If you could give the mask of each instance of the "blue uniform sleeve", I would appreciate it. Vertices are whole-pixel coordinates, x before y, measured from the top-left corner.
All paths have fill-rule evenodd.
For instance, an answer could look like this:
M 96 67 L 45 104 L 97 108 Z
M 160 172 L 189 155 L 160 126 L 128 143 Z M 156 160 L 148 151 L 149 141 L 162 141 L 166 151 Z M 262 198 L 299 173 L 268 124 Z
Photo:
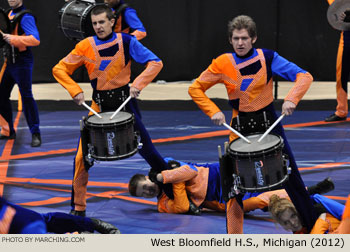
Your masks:
M 129 51 L 130 55 L 137 63 L 145 65 L 146 63 L 150 61 L 154 61 L 158 62 L 161 61 L 155 54 L 141 44 L 135 37 L 131 36 L 130 37 L 130 44 Z
M 345 205 L 342 204 L 318 194 L 317 194 L 309 196 L 314 200 L 314 201 L 321 204 L 326 208 L 329 213 L 338 219 L 341 220 Z
M 274 52 L 274 54 L 271 67 L 273 75 L 278 75 L 289 81 L 295 81 L 298 73 L 306 73 L 306 71 L 302 69 L 295 64 L 289 61 L 282 57 L 276 52 Z
M 36 25 L 35 20 L 35 19 L 32 15 L 26 14 L 24 14 L 21 20 L 21 26 L 26 35 L 33 35 L 33 37 L 39 41 L 40 41 L 39 32 Z
M 146 31 L 142 23 L 138 17 L 135 9 L 129 7 L 125 9 L 124 16 L 126 22 L 132 30 L 138 30 L 143 32 L 147 32 Z

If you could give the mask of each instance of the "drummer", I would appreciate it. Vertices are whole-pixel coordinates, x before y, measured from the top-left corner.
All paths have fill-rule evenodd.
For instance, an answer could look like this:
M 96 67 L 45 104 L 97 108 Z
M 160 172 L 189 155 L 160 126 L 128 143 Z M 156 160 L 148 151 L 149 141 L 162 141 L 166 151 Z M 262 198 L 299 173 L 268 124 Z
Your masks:
M 229 101 L 233 109 L 231 127 L 238 128 L 242 125 L 249 125 L 248 121 L 253 120 L 262 121 L 266 117 L 271 122 L 275 121 L 277 117 L 273 104 L 273 76 L 277 75 L 295 83 L 285 98 L 282 107 L 282 114 L 288 116 L 292 114 L 298 103 L 311 85 L 313 78 L 309 73 L 280 56 L 274 51 L 266 49 L 257 49 L 253 47 L 257 39 L 257 31 L 255 22 L 250 17 L 242 15 L 234 18 L 228 25 L 229 41 L 233 48 L 234 52 L 224 54 L 213 60 L 209 66 L 192 84 L 189 88 L 189 93 L 193 100 L 205 114 L 209 116 L 214 124 L 223 125 L 226 121 L 224 113 L 206 96 L 205 91 L 218 83 L 224 83 L 228 93 Z M 284 147 L 283 152 L 289 156 L 290 164 L 292 170 L 285 188 L 301 216 L 308 229 L 311 229 L 316 218 L 313 206 L 299 172 L 292 152 L 285 135 L 282 125 L 279 122 L 272 132 L 284 138 Z M 242 195 L 238 195 L 228 202 L 228 233 L 243 233 L 243 222 Z M 265 132 L 266 128 L 257 129 L 247 127 L 239 133 L 245 134 L 259 131 Z M 234 140 L 237 136 L 231 132 L 230 141 Z M 239 115 L 239 124 L 236 116 Z
M 348 82 L 350 75 L 350 30 L 345 30 L 341 32 L 339 44 L 338 49 L 336 67 L 336 84 L 337 104 L 336 111 L 325 119 L 326 122 L 345 121 L 347 117 L 348 113 L 348 92 L 347 94 L 348 86 Z M 344 12 L 339 14 L 339 19 L 344 22 L 345 18 L 349 18 Z M 333 4 L 334 0 L 327 0 L 330 5 Z
M 85 100 L 83 90 L 70 76 L 80 65 L 85 65 L 88 72 L 93 90 L 93 99 L 91 107 L 97 112 L 114 111 L 126 100 L 129 95 L 134 98 L 138 97 L 143 89 L 155 78 L 162 68 L 162 62 L 157 56 L 144 46 L 133 36 L 123 33 L 115 33 L 112 31 L 115 21 L 113 12 L 107 5 L 99 5 L 92 10 L 91 17 L 93 26 L 96 36 L 86 38 L 78 43 L 72 51 L 53 68 L 53 75 L 56 79 L 69 93 L 75 102 L 80 106 Z M 88 178 L 88 171 L 94 162 L 88 162 L 83 156 L 83 150 L 81 140 L 74 161 L 74 173 L 71 206 L 72 204 L 72 214 L 84 216 L 86 208 L 86 197 Z M 140 134 L 143 147 L 138 151 L 141 155 L 149 164 L 154 169 L 158 171 L 165 170 L 168 166 L 153 145 L 149 135 L 142 122 L 140 116 L 133 103 L 126 103 L 126 110 L 134 114 L 135 118 L 135 123 L 134 127 Z M 130 65 L 132 59 L 141 64 L 145 65 L 146 69 L 134 80 L 130 87 L 128 84 L 130 80 Z M 105 94 L 110 90 L 114 90 L 113 98 Z M 172 196 L 172 191 L 170 186 L 170 190 L 165 189 L 171 198 Z M 98 99 L 98 97 L 106 97 L 103 99 Z

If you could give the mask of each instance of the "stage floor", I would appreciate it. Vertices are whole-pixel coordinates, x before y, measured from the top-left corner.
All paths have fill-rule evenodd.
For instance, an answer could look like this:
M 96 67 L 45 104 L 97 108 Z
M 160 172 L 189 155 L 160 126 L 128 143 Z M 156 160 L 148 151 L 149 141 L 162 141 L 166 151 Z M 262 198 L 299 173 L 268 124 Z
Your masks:
M 71 181 L 73 174 L 73 159 L 79 135 L 79 119 L 87 114 L 85 110 L 75 111 L 50 111 L 40 110 L 40 116 L 43 145 L 38 148 L 30 148 L 31 136 L 22 113 L 15 112 L 17 135 L 16 140 L 0 141 L 0 193 L 12 202 L 39 212 L 49 212 L 56 211 L 69 213 L 70 209 Z M 201 216 L 162 214 L 157 212 L 155 201 L 132 197 L 127 193 L 127 184 L 131 176 L 136 173 L 148 174 L 149 166 L 138 153 L 130 158 L 118 161 L 100 162 L 91 168 L 88 188 L 87 217 L 96 217 L 115 224 L 125 234 L 156 234 L 171 233 L 194 234 L 226 234 L 225 214 L 204 211 Z M 305 184 L 310 185 L 330 176 L 335 184 L 335 190 L 326 195 L 344 204 L 350 190 L 350 132 L 349 121 L 338 123 L 324 123 L 323 119 L 334 111 L 296 111 L 292 116 L 284 118 L 283 122 L 289 142 L 292 148 Z M 167 111 L 153 110 L 142 111 L 143 121 L 160 153 L 165 157 L 172 157 L 179 160 L 199 163 L 218 162 L 217 145 L 222 146 L 227 139 L 228 132 L 225 127 L 213 126 L 210 120 L 200 111 L 171 110 Z M 245 215 L 244 233 L 256 234 L 275 233 L 286 233 L 282 228 L 277 228 L 267 213 L 257 210 Z M 229 111 L 225 111 L 227 118 L 231 116 Z

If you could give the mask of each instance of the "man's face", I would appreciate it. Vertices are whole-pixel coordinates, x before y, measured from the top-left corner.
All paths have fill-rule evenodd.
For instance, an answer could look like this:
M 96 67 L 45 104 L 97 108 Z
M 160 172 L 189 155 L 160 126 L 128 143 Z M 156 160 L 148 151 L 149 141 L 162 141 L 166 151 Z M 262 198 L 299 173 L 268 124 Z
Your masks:
M 106 13 L 105 12 L 97 15 L 91 15 L 91 19 L 94 31 L 99 39 L 103 39 L 105 38 L 112 33 L 113 29 L 114 22 L 115 20 L 113 19 L 109 20 Z
M 280 215 L 280 219 L 278 221 L 281 226 L 286 230 L 290 230 L 294 232 L 298 231 L 302 229 L 302 226 L 301 221 L 297 213 L 289 208 L 288 208 Z
M 137 197 L 152 198 L 156 197 L 159 193 L 159 187 L 153 182 L 149 179 L 147 178 L 144 180 L 142 180 L 138 182 L 136 189 L 136 195 Z
M 112 8 L 118 4 L 119 4 L 120 0 L 104 0 L 104 4 L 105 3 L 110 7 Z
M 251 38 L 249 35 L 247 30 L 245 29 L 238 30 L 236 29 L 234 30 L 233 30 L 231 39 L 230 43 L 232 44 L 234 50 L 238 56 L 243 56 L 247 54 L 252 48 L 257 38 Z
M 8 0 L 8 2 L 9 6 L 13 9 L 20 7 L 23 3 L 23 0 Z

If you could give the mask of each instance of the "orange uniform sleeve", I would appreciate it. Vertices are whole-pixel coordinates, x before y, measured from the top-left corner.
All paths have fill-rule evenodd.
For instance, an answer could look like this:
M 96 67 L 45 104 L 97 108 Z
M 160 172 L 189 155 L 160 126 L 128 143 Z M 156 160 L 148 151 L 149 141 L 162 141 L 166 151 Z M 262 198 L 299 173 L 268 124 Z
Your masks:
M 85 57 L 83 52 L 85 48 L 89 46 L 88 40 L 84 40 L 79 43 L 76 46 L 70 53 L 55 66 L 53 68 L 52 72 L 55 79 L 68 91 L 72 98 L 73 98 L 78 94 L 83 92 L 79 85 L 70 77 L 74 72 L 78 68 L 84 64 Z
M 326 216 L 325 220 L 321 218 L 318 218 L 315 223 L 310 233 L 311 234 L 323 234 L 327 232 L 331 233 L 338 228 L 339 224 L 340 224 L 340 220 L 339 220 L 330 214 L 326 212 Z
M 333 0 L 327 0 L 330 6 L 334 1 L 335 0 Z
M 305 94 L 309 88 L 313 80 L 313 78 L 311 74 L 307 72 L 308 73 L 298 73 L 297 76 L 295 83 L 295 84 L 291 90 L 290 90 L 285 98 L 285 101 L 292 101 L 296 106 Z
M 177 214 L 184 213 L 188 212 L 189 208 L 189 202 L 185 188 L 185 183 L 183 182 L 181 183 L 173 184 L 173 192 L 174 198 L 173 200 L 169 198 L 163 192 L 162 196 L 158 200 L 158 211 L 162 213 L 173 213 Z
M 163 67 L 163 65 L 162 61 L 149 61 L 146 66 L 146 68 L 134 81 L 132 85 L 134 87 L 138 89 L 138 90 L 142 90 L 144 88 L 156 77 Z
M 147 33 L 142 31 L 136 30 L 134 32 L 130 33 L 131 35 L 135 36 L 137 40 L 140 40 L 146 37 L 147 35 Z
M 22 51 L 21 49 L 24 48 L 29 47 L 36 46 L 40 45 L 40 41 L 38 40 L 32 35 L 26 36 L 28 35 L 11 35 L 10 38 L 10 44 L 18 48 Z
M 227 58 L 224 54 L 213 60 L 211 64 L 192 84 L 189 88 L 188 92 L 190 96 L 191 96 L 193 100 L 204 113 L 210 117 L 211 117 L 216 113 L 221 111 L 216 105 L 215 103 L 211 101 L 209 97 L 205 94 L 206 90 L 207 90 L 213 86 L 218 83 L 223 83 L 222 72 L 221 66 L 226 64 Z
M 191 168 L 187 165 L 182 165 L 184 166 L 170 170 L 163 170 L 161 173 L 163 177 L 163 182 L 164 184 L 171 183 L 178 183 L 187 181 L 192 179 L 197 176 L 198 173 L 199 172 Z

